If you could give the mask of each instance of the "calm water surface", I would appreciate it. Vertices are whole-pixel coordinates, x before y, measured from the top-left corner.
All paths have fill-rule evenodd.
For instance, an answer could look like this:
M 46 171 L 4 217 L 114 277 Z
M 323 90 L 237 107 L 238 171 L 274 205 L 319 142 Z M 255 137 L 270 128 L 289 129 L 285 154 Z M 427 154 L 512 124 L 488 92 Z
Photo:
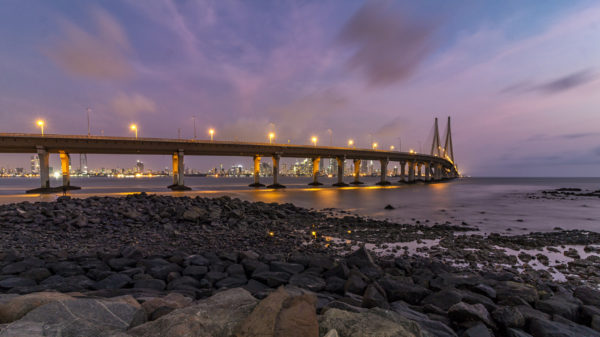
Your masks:
M 281 190 L 255 189 L 247 187 L 252 178 L 232 178 L 186 177 L 186 184 L 195 190 L 187 192 L 171 192 L 165 188 L 173 179 L 168 177 L 126 179 L 94 178 L 72 178 L 72 183 L 84 189 L 70 193 L 75 197 L 86 197 L 94 195 L 117 196 L 143 191 L 162 195 L 185 196 L 215 196 L 226 195 L 252 201 L 276 202 L 281 203 L 289 202 L 299 206 L 318 209 L 333 208 L 348 210 L 354 213 L 405 223 L 428 220 L 432 223 L 449 221 L 454 224 L 466 223 L 478 226 L 483 232 L 520 233 L 534 231 L 551 231 L 554 227 L 571 228 L 600 231 L 600 198 L 578 198 L 574 200 L 552 200 L 527 198 L 532 193 L 564 187 L 576 187 L 589 190 L 600 190 L 600 178 L 467 178 L 445 183 L 406 185 L 386 187 L 372 186 L 379 178 L 365 178 L 366 186 L 359 187 L 335 188 L 330 186 L 335 180 L 331 178 L 320 178 L 325 185 L 320 188 L 312 188 L 306 185 L 310 178 L 291 178 L 283 177 L 279 180 L 289 188 Z M 26 195 L 23 191 L 39 186 L 39 178 L 1 178 L 0 183 L 0 204 L 24 201 L 52 201 L 58 195 Z M 397 208 L 389 211 L 383 209 L 388 203 Z M 60 181 L 52 179 L 51 185 L 60 185 Z M 262 178 L 263 183 L 269 182 L 270 178 Z

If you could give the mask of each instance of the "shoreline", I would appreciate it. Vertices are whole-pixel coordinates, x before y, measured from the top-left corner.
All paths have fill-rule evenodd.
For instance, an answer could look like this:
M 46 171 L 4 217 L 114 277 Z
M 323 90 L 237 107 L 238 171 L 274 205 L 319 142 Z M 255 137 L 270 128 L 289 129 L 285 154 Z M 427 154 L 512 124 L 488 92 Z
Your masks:
M 10 323 L 2 320 L 4 297 L 9 301 L 50 291 L 77 292 L 78 296 L 109 299 L 129 295 L 141 306 L 152 299 L 162 301 L 169 296 L 184 296 L 189 304 L 145 312 L 146 326 L 222 293 L 242 288 L 255 298 L 266 302 L 283 285 L 290 299 L 307 290 L 315 299 L 314 310 L 321 327 L 334 327 L 328 315 L 342 311 L 366 316 L 378 308 L 411 320 L 423 334 L 454 336 L 483 329 L 499 336 L 548 329 L 573 329 L 593 335 L 600 319 L 600 256 L 600 233 L 574 230 L 507 236 L 493 233 L 487 236 L 471 233 L 478 228 L 468 224 L 432 223 L 399 224 L 357 216 L 331 209 L 316 211 L 285 204 L 255 203 L 227 197 L 211 198 L 168 197 L 142 193 L 119 198 L 95 197 L 84 199 L 61 197 L 56 202 L 20 203 L 0 206 L 0 229 L 3 238 L 0 249 L 0 293 L 0 323 Z M 507 321 L 508 311 L 521 313 L 517 323 Z M 16 326 L 12 323 L 0 329 L 0 336 Z M 589 294 L 599 302 L 587 303 Z M 564 275 L 564 280 L 556 280 L 556 274 Z M 123 336 L 129 336 L 129 330 L 122 329 Z M 27 319 L 25 315 L 10 322 Z M 134 332 L 142 328 L 128 327 Z

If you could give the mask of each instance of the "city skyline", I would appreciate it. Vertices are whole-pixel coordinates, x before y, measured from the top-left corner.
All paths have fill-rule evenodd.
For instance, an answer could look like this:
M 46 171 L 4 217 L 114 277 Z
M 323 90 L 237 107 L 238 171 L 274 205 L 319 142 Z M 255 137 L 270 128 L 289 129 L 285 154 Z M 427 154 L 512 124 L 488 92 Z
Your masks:
M 600 123 L 597 72 L 600 47 L 588 42 L 599 38 L 595 25 L 600 24 L 600 5 L 591 1 L 561 2 L 478 2 L 458 4 L 430 1 L 418 3 L 356 1 L 261 3 L 227 2 L 180 3 L 172 1 L 85 3 L 32 1 L 8 3 L 0 15 L 0 69 L 5 80 L 0 81 L 0 132 L 41 132 L 35 121 L 43 119 L 46 133 L 88 134 L 87 114 L 90 107 L 91 135 L 135 136 L 129 126 L 134 123 L 140 136 L 209 139 L 208 129 L 215 130 L 214 139 L 270 142 L 269 134 L 274 132 L 273 142 L 307 144 L 316 136 L 320 144 L 345 146 L 350 138 L 360 147 L 368 147 L 372 142 L 405 150 L 426 148 L 434 117 L 452 116 L 457 163 L 464 173 L 476 176 L 596 176 L 600 158 Z M 187 166 L 206 170 L 221 162 L 227 167 L 239 162 L 250 168 L 250 158 L 186 157 Z M 90 155 L 87 159 L 90 168 L 106 162 L 123 167 L 132 157 Z M 0 167 L 27 167 L 29 155 L 1 155 Z M 138 156 L 150 169 L 169 167 L 171 159 L 165 156 Z M 58 167 L 58 159 L 51 155 L 51 166 Z

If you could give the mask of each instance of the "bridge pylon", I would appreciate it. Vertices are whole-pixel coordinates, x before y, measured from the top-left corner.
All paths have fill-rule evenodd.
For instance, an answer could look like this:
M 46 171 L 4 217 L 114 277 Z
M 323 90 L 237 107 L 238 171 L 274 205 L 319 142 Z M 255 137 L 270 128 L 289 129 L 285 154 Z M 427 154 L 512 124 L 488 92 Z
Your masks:
M 435 155 L 439 157 L 442 157 L 441 150 L 442 150 L 440 142 L 439 132 L 438 123 L 438 119 L 436 116 L 434 124 L 434 131 L 433 140 L 431 148 L 430 155 L 434 156 Z

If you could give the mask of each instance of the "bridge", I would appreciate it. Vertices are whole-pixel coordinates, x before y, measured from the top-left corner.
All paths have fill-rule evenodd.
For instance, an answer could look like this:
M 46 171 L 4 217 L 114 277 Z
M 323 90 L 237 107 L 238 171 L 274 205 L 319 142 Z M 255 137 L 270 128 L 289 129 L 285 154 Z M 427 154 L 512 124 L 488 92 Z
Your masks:
M 261 158 L 272 157 L 272 183 L 267 188 L 281 188 L 286 187 L 278 183 L 280 157 L 312 158 L 313 170 L 311 185 L 323 185 L 318 181 L 319 171 L 319 163 L 322 158 L 334 158 L 337 162 L 337 181 L 333 186 L 348 186 L 344 181 L 344 166 L 346 160 L 353 160 L 354 168 L 353 180 L 350 184 L 364 184 L 360 180 L 360 164 L 362 160 L 378 160 L 381 165 L 381 178 L 377 185 L 390 185 L 387 175 L 387 167 L 390 161 L 400 163 L 400 182 L 411 183 L 420 180 L 425 182 L 456 178 L 458 174 L 454 159 L 450 129 L 450 120 L 448 116 L 448 124 L 445 146 L 441 147 L 436 117 L 434 127 L 434 135 L 430 153 L 426 154 L 372 149 L 360 149 L 344 147 L 279 144 L 202 140 L 90 136 L 69 135 L 0 133 L 0 153 L 37 153 L 40 161 L 40 187 L 26 192 L 31 193 L 50 193 L 79 188 L 70 184 L 70 174 L 69 170 L 70 154 L 126 154 L 171 155 L 173 164 L 173 184 L 167 187 L 173 190 L 190 190 L 184 183 L 184 155 L 201 156 L 245 156 L 254 158 L 254 181 L 250 187 L 261 187 L 259 174 Z M 62 186 L 50 188 L 49 169 L 49 157 L 52 153 L 60 155 L 62 174 Z

